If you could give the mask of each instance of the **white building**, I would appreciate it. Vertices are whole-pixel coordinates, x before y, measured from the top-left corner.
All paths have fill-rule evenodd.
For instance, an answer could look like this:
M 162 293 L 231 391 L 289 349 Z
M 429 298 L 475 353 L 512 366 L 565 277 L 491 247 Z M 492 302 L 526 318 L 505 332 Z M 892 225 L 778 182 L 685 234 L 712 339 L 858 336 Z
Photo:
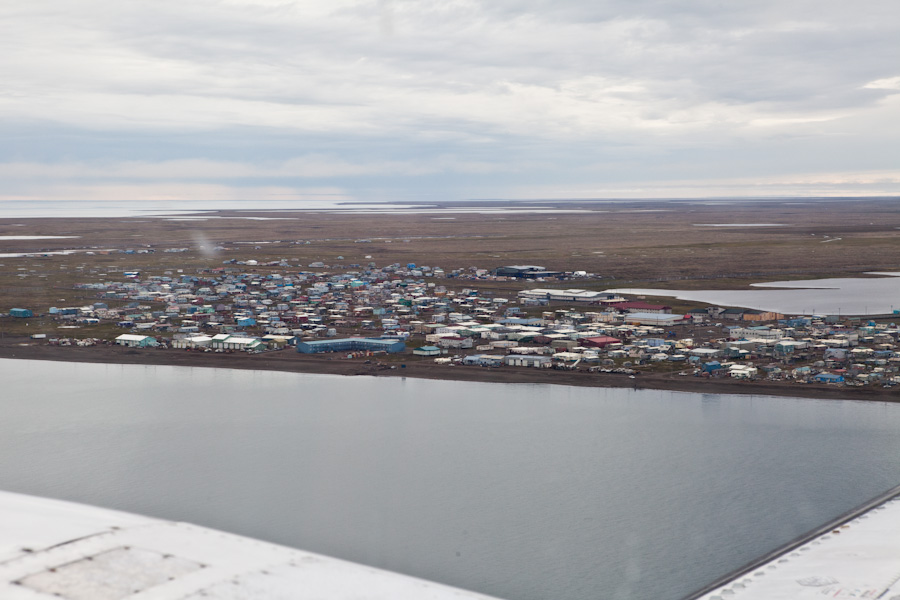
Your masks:
M 196 335 L 192 336 L 188 336 L 181 339 L 173 340 L 172 345 L 173 348 L 178 348 L 182 349 L 187 348 L 202 348 L 209 347 L 212 342 L 213 338 L 205 335 Z
M 131 334 L 122 334 L 115 339 L 115 344 L 130 347 L 150 347 L 157 346 L 158 344 L 157 340 L 150 336 Z
M 690 320 L 685 321 L 685 315 L 677 314 L 645 313 L 629 313 L 624 316 L 624 322 L 628 324 L 649 325 L 660 327 L 667 327 L 689 323 Z
M 551 358 L 546 356 L 528 355 L 508 355 L 503 358 L 503 363 L 508 366 L 516 366 L 540 368 L 548 368 L 551 366 L 552 362 Z
M 210 345 L 213 349 L 220 350 L 244 351 L 259 350 L 265 346 L 259 339 L 246 337 L 234 336 L 225 334 L 221 334 L 213 337 Z

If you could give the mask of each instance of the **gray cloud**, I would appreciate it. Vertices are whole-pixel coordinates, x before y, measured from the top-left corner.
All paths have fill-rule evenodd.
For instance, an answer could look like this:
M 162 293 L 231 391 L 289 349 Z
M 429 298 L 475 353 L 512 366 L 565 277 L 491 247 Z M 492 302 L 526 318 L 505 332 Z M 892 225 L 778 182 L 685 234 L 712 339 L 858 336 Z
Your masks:
M 575 180 L 605 185 L 617 177 L 679 180 L 673 162 L 692 178 L 718 180 L 723 171 L 738 178 L 810 172 L 809 155 L 819 156 L 822 170 L 879 170 L 885 152 L 897 155 L 898 139 L 878 122 L 898 115 L 900 6 L 885 0 L 853 6 L 846 2 L 794 0 L 727 3 L 700 0 L 587 2 L 530 0 L 391 0 L 312 2 L 269 0 L 173 1 L 37 0 L 0 9 L 0 18 L 14 25 L 1 42 L 0 132 L 30 130 L 44 136 L 3 154 L 5 176 L 21 180 L 52 172 L 56 185 L 64 178 L 122 179 L 217 180 L 230 187 L 240 178 L 291 177 L 282 170 L 298 157 L 327 157 L 296 178 L 316 177 L 365 198 L 366 178 L 377 177 L 381 186 L 411 194 L 441 184 L 450 196 L 483 189 L 516 189 L 517 177 L 542 178 L 533 184 L 551 187 Z M 847 147 L 871 149 L 845 157 Z

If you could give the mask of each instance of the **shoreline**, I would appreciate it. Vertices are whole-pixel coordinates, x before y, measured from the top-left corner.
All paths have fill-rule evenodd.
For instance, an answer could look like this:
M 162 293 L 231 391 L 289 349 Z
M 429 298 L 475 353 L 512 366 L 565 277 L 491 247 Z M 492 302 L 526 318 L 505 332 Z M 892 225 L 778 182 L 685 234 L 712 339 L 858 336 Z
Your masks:
M 609 388 L 650 389 L 696 393 L 758 395 L 837 400 L 900 402 L 900 393 L 891 389 L 876 387 L 845 388 L 819 384 L 801 384 L 789 382 L 754 382 L 732 379 L 704 379 L 667 374 L 640 374 L 633 380 L 624 375 L 575 371 L 542 370 L 523 367 L 490 368 L 471 366 L 447 366 L 416 360 L 391 368 L 383 363 L 364 364 L 358 361 L 339 358 L 340 354 L 302 355 L 291 349 L 249 355 L 244 353 L 210 353 L 180 350 L 135 349 L 116 346 L 70 347 L 34 343 L 27 338 L 7 338 L 0 340 L 0 358 L 89 363 L 181 366 L 354 376 L 365 375 L 380 377 L 408 377 L 421 379 L 499 383 L 528 383 Z

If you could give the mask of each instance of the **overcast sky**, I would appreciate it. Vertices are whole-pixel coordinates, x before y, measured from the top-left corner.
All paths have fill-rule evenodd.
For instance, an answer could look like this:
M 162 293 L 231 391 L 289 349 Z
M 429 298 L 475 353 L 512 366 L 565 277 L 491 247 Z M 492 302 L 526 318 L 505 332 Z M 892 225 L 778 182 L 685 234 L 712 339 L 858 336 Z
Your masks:
M 895 0 L 607 0 L 189 0 L 31 0 L 2 3 L 0 46 L 0 199 L 250 199 L 454 200 L 472 198 L 560 198 L 900 194 L 900 4 Z

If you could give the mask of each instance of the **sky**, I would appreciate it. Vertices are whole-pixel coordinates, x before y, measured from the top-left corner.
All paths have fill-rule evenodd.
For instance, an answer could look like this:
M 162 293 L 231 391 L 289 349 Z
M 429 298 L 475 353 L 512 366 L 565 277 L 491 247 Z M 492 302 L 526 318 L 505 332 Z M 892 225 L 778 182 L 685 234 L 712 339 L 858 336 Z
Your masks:
M 900 195 L 900 4 L 893 0 L 604 0 L 190 0 L 30 0 L 2 3 L 0 13 L 0 201 L 46 200 L 231 201 L 444 201 L 493 198 L 521 199 Z

